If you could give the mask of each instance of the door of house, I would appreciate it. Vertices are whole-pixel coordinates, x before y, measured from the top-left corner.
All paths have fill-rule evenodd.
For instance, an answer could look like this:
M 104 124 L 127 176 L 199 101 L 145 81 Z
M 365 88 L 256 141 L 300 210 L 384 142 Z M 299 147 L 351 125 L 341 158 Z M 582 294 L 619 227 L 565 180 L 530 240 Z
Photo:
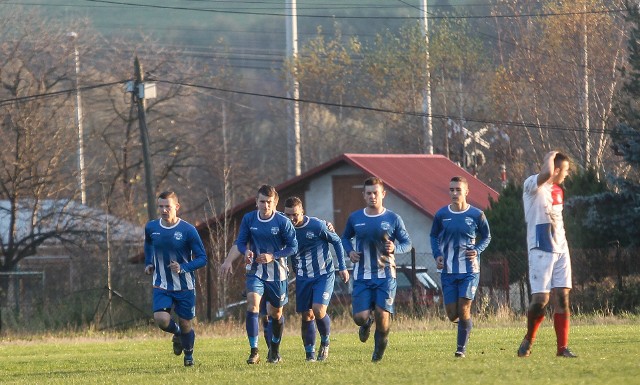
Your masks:
M 366 178 L 362 173 L 355 175 L 335 175 L 332 177 L 334 218 L 336 231 L 338 235 L 342 235 L 348 218 L 353 211 L 364 208 L 365 202 L 362 194 L 363 188 L 363 183 Z

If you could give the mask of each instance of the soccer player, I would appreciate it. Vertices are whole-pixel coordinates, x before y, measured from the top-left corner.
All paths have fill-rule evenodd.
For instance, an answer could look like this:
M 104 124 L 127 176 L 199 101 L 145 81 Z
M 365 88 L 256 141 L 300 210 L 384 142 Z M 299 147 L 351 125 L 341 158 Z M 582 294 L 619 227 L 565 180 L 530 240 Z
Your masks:
M 314 217 L 305 216 L 302 201 L 297 197 L 290 197 L 285 202 L 284 213 L 292 222 L 295 228 L 298 245 L 298 251 L 292 259 L 292 264 L 296 273 L 296 312 L 300 313 L 302 318 L 301 333 L 307 361 L 316 361 L 315 347 L 316 343 L 316 325 L 321 338 L 321 342 L 317 357 L 318 362 L 328 359 L 331 320 L 326 310 L 333 292 L 335 280 L 335 270 L 332 256 L 329 249 L 329 244 L 333 245 L 337 257 L 339 274 L 343 282 L 348 282 L 349 274 L 346 268 L 344 256 L 344 250 L 339 236 L 328 229 L 326 222 Z
M 532 296 L 527 315 L 527 332 L 517 352 L 519 357 L 528 357 L 539 327 L 544 318 L 545 310 L 552 294 L 554 298 L 554 310 L 553 319 L 557 342 L 557 356 L 571 358 L 578 357 L 568 347 L 570 307 L 569 302 L 569 293 L 572 286 L 570 256 L 563 223 L 563 191 L 560 185 L 569 173 L 569 160 L 567 156 L 557 151 L 551 151 L 545 155 L 539 174 L 528 177 L 524 182 L 523 199 L 527 232 L 529 275 Z
M 450 204 L 440 209 L 435 215 L 430 234 L 432 252 L 436 261 L 437 269 L 441 271 L 441 277 L 443 296 L 447 315 L 450 320 L 458 323 L 457 338 L 457 347 L 454 356 L 461 358 L 465 357 L 468 340 L 472 329 L 471 308 L 479 282 L 480 268 L 480 255 L 489 244 L 491 238 L 489 225 L 483 212 L 467 202 L 466 198 L 469 192 L 468 182 L 465 177 L 455 176 L 450 181 L 449 186 Z
M 277 363 L 281 360 L 279 348 L 284 326 L 283 306 L 288 302 L 287 283 L 287 258 L 297 252 L 298 246 L 293 225 L 290 220 L 281 213 L 276 211 L 278 200 L 278 194 L 274 187 L 267 185 L 262 185 L 258 191 L 256 201 L 257 209 L 245 215 L 242 220 L 237 239 L 235 243 L 239 250 L 245 257 L 247 263 L 246 270 L 247 307 L 246 328 L 251 351 L 247 363 L 256 365 L 259 361 L 258 340 L 258 321 L 260 304 L 263 296 L 269 304 L 268 313 L 272 320 L 272 337 L 266 362 Z
M 353 275 L 352 310 L 354 322 L 359 326 L 359 338 L 363 343 L 369 339 L 371 325 L 375 321 L 376 327 L 374 335 L 375 343 L 371 361 L 377 362 L 382 359 L 387 345 L 397 286 L 396 275 L 395 252 L 404 253 L 411 250 L 411 241 L 401 217 L 383 206 L 383 200 L 386 194 L 383 181 L 375 176 L 365 180 L 363 192 L 366 208 L 350 213 L 342 238 L 343 246 L 354 266 Z M 355 237 L 355 249 L 351 242 Z
M 153 305 L 154 319 L 159 328 L 173 335 L 173 350 L 176 355 L 181 355 L 184 350 L 184 366 L 194 366 L 193 354 L 195 335 L 191 322 L 195 317 L 195 294 L 196 281 L 195 270 L 207 265 L 207 258 L 202 241 L 195 227 L 177 216 L 180 206 L 177 195 L 171 191 L 160 193 L 157 200 L 158 208 L 161 218 L 148 222 L 145 228 L 145 241 L 144 245 L 145 259 L 145 273 L 149 275 L 153 274 Z M 170 313 L 173 306 L 178 318 L 178 324 L 173 320 Z

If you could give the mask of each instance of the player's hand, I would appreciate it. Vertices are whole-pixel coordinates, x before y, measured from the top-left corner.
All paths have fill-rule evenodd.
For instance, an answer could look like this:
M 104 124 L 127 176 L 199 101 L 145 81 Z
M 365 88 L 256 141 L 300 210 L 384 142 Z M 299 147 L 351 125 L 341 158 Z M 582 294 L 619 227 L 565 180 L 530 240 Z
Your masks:
M 442 270 L 444 267 L 444 257 L 442 256 L 438 256 L 436 259 L 436 267 L 438 270 Z
M 155 268 L 154 265 L 147 265 L 144 270 L 144 272 L 146 275 L 150 275 L 154 272 Z
M 392 240 L 388 239 L 387 238 L 384 242 L 384 247 L 385 255 L 388 256 L 392 254 L 395 250 L 395 244 Z
M 344 283 L 347 283 L 349 280 L 350 276 L 348 270 L 345 269 L 338 272 L 339 275 L 341 279 Z
M 169 265 L 170 268 L 172 272 L 177 274 L 179 273 L 181 269 L 180 264 L 176 261 L 174 261 L 172 260 Z
M 222 278 L 225 278 L 233 274 L 233 267 L 231 262 L 226 260 L 225 260 L 220 269 L 220 274 Z
M 254 254 L 251 250 L 247 249 L 245 255 L 245 264 L 252 264 L 254 259 Z
M 362 255 L 354 250 L 353 250 L 349 252 L 349 257 L 352 263 L 356 263 L 360 261 L 361 256 Z
M 274 258 L 273 254 L 269 253 L 262 253 L 257 257 L 256 261 L 261 264 L 267 264 L 273 261 L 274 261 L 275 258 Z
M 478 253 L 477 252 L 475 249 L 470 249 L 472 250 L 466 250 L 465 253 L 466 258 L 471 260 L 476 258 Z
M 330 232 L 334 232 L 335 234 L 335 228 L 333 224 L 330 222 L 328 221 L 326 222 L 327 228 Z

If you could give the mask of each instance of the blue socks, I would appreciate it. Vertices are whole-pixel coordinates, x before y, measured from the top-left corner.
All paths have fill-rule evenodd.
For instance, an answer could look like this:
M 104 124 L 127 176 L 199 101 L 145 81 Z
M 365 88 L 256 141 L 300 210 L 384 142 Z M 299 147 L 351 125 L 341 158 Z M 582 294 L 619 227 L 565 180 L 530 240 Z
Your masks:
M 304 347 L 306 352 L 314 352 L 315 350 L 316 336 L 316 332 L 315 323 L 313 320 L 309 321 L 302 320 L 301 329 L 302 338 Z
M 195 338 L 195 333 L 193 329 L 191 331 L 185 334 L 180 334 L 182 344 L 185 356 L 185 358 L 190 359 L 192 359 L 193 350 L 194 346 Z
M 321 319 L 316 319 L 317 328 L 321 338 L 321 344 L 323 345 L 327 345 L 329 344 L 329 340 L 331 320 L 328 314 L 324 314 L 326 315 Z
M 178 334 L 178 336 L 181 332 L 179 325 L 172 319 L 170 319 L 169 324 L 166 328 L 161 328 L 163 331 L 174 334 Z
M 279 320 L 272 319 L 272 343 L 277 344 L 279 344 L 282 336 L 285 319 L 284 315 L 282 315 Z
M 465 353 L 470 333 L 472 329 L 472 323 L 471 319 L 462 320 L 464 319 L 459 319 L 458 325 L 457 344 L 457 351 L 460 352 Z
M 258 348 L 258 336 L 259 330 L 258 323 L 258 319 L 259 313 L 247 312 L 246 317 L 246 329 L 249 342 L 251 348 Z

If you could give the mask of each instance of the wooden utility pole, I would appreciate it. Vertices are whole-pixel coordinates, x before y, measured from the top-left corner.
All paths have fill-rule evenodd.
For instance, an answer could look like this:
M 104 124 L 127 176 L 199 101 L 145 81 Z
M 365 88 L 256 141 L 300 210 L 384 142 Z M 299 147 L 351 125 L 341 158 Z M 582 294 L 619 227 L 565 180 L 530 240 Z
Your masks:
M 155 186 L 150 156 L 148 133 L 146 122 L 144 95 L 144 88 L 142 68 L 137 56 L 134 58 L 134 85 L 132 95 L 132 99 L 136 102 L 138 111 L 138 117 L 142 148 L 143 152 L 143 160 L 145 172 L 145 182 L 147 198 L 147 208 L 149 221 L 157 217 L 156 207 Z

